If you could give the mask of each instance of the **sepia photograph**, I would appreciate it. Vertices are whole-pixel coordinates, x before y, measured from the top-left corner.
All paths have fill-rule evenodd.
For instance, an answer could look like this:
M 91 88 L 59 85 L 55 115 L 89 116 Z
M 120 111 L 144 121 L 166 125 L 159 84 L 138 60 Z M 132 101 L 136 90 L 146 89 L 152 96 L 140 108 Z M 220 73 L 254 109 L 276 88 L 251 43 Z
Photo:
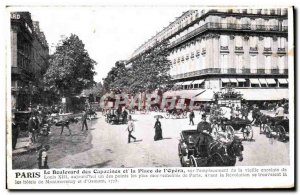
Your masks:
M 263 168 L 267 166 L 293 166 L 294 147 L 290 139 L 290 130 L 294 134 L 294 123 L 289 121 L 294 119 L 294 80 L 290 75 L 294 74 L 293 49 L 293 7 L 248 7 L 112 6 L 60 6 L 10 7 L 6 10 L 9 16 L 8 25 L 10 29 L 7 51 L 7 149 L 7 160 L 12 170 L 17 171 L 43 170 L 45 174 L 52 169 L 66 169 L 145 168 L 174 168 L 172 172 L 190 168 L 241 167 L 257 166 Z

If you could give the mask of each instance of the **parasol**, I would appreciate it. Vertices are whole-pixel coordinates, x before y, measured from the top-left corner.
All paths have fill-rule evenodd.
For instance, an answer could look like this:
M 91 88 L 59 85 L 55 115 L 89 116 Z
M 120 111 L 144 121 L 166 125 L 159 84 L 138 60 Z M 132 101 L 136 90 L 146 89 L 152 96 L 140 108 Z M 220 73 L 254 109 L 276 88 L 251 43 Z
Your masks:
M 154 118 L 165 118 L 161 115 L 155 115 Z

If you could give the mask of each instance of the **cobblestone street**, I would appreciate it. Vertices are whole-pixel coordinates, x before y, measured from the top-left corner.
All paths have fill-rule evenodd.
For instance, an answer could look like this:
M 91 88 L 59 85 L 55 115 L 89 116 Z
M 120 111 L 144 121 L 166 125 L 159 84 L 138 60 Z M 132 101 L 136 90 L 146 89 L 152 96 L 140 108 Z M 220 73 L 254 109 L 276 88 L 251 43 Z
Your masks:
M 64 131 L 64 135 L 60 136 L 60 128 L 56 127 L 52 127 L 52 134 L 47 138 L 42 138 L 44 143 L 50 144 L 49 158 L 48 163 L 51 168 L 91 168 L 112 167 L 116 168 L 123 167 L 177 167 L 181 166 L 179 160 L 177 147 L 181 130 L 192 129 L 196 129 L 196 125 L 200 120 L 200 115 L 196 112 L 195 125 L 193 126 L 188 125 L 188 119 L 161 119 L 164 140 L 154 141 L 154 127 L 155 120 L 153 116 L 158 113 L 142 114 L 136 114 L 132 115 L 136 125 L 136 131 L 132 134 L 137 137 L 137 142 L 127 144 L 127 136 L 126 125 L 112 125 L 105 122 L 105 117 L 98 113 L 99 118 L 88 122 L 90 130 L 86 133 L 80 132 L 81 123 L 71 125 L 72 132 L 73 136 L 68 136 L 68 132 Z M 241 163 L 237 161 L 236 166 L 284 165 L 289 165 L 289 142 L 285 143 L 269 138 L 262 134 L 260 136 L 258 127 L 253 127 L 254 136 L 252 141 L 243 141 L 244 149 L 244 159 Z M 31 153 L 13 157 L 13 168 L 37 168 L 37 152 L 31 152 Z

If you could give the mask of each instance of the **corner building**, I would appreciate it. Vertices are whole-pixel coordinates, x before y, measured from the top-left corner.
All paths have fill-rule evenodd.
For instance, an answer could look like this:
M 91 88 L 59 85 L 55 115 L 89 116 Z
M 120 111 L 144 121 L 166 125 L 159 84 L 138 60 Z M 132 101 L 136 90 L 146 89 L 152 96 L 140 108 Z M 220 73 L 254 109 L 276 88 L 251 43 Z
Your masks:
M 172 63 L 172 67 L 170 73 L 176 84 L 180 90 L 170 91 L 165 94 L 169 96 L 180 96 L 188 99 L 195 98 L 196 101 L 212 101 L 214 92 L 219 91 L 227 86 L 231 86 L 243 94 L 244 99 L 251 101 L 267 101 L 280 100 L 284 98 L 288 99 L 288 60 L 287 56 L 288 48 L 288 9 L 284 8 L 276 9 L 222 9 L 190 10 L 184 13 L 168 26 L 136 50 L 129 61 L 135 60 L 146 50 L 158 44 L 164 40 L 168 40 L 170 44 L 170 52 L 169 59 Z
M 36 98 L 41 95 L 39 95 L 39 91 L 41 91 L 43 87 L 41 83 L 42 76 L 46 71 L 48 67 L 49 54 L 49 50 L 47 42 L 43 32 L 39 29 L 39 23 L 35 21 L 32 21 L 31 14 L 28 12 L 11 12 L 11 27 L 10 31 L 11 37 L 11 105 L 13 110 L 19 110 L 23 111 L 27 109 L 32 104 L 40 103 L 42 97 Z

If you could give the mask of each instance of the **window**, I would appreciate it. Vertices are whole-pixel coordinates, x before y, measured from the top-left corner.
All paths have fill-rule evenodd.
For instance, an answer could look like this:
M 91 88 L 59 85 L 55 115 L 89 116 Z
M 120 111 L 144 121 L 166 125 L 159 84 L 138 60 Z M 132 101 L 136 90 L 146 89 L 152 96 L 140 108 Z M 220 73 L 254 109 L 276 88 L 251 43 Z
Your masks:
M 226 35 L 221 35 L 220 38 L 220 44 L 222 48 L 222 46 L 225 47 L 227 46 L 228 49 L 229 42 L 228 44 L 229 40 L 229 37 Z
M 271 72 L 271 66 L 272 68 L 271 60 L 271 56 L 269 55 L 267 56 L 265 56 L 265 72 L 268 74 L 272 73 Z
M 265 37 L 264 40 L 264 47 L 267 48 L 271 48 L 271 37 Z
M 242 38 L 241 36 L 236 36 L 235 39 L 235 44 L 236 48 L 239 47 L 243 47 L 243 43 Z

